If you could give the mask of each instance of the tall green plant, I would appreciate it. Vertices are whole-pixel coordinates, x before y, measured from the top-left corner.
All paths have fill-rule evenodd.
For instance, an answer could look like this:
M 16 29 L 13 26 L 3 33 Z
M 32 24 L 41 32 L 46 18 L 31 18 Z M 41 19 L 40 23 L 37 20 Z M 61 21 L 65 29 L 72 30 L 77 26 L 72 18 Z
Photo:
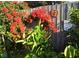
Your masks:
M 28 53 L 26 53 L 26 57 L 43 57 L 46 56 L 46 52 L 48 52 L 48 49 L 50 50 L 50 48 L 47 47 L 50 45 L 48 44 L 48 39 L 49 39 L 50 35 L 47 36 L 46 31 L 45 30 L 43 30 L 43 26 L 42 25 L 36 26 L 33 28 L 33 30 L 27 33 L 27 38 L 25 40 L 20 40 L 16 42 L 22 42 L 23 44 L 29 46 L 29 52 Z M 50 53 L 50 51 L 49 52 Z M 47 55 L 49 55 L 47 54 Z M 49 56 L 48 57 L 49 57 Z
M 42 50 L 46 49 L 47 45 L 48 47 L 48 38 L 46 38 L 45 34 L 46 36 L 46 32 L 43 30 L 43 26 L 37 26 L 32 30 L 32 32 L 27 34 L 30 36 L 27 37 L 26 42 L 27 45 L 31 45 L 31 52 L 37 56 L 39 56 L 43 54 L 45 52 Z
M 72 46 L 70 45 L 66 47 L 64 51 L 64 55 L 66 58 L 70 58 L 75 57 L 77 53 L 76 52 L 77 50 Z

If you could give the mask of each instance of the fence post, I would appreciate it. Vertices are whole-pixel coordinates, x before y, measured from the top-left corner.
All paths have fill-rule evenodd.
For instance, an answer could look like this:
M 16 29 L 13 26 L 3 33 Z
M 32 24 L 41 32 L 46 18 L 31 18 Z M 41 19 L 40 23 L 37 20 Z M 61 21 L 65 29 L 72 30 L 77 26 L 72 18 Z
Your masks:
M 63 6 L 64 8 L 63 3 L 58 6 L 60 7 L 56 9 L 60 9 L 57 11 L 61 12 L 58 14 L 57 21 L 60 20 L 58 21 L 60 22 L 57 22 L 56 26 L 58 24 L 59 25 L 59 24 L 57 23 L 61 22 L 60 23 L 60 26 L 59 27 L 60 31 L 61 32 L 54 33 L 54 40 L 53 45 L 54 43 L 54 49 L 57 51 L 62 51 L 64 48 L 64 41 L 65 43 L 64 34 L 64 10 Z
M 60 39 L 61 37 L 60 44 L 61 42 L 60 47 L 62 49 L 64 49 L 65 38 L 64 35 L 64 3 L 62 3 L 61 6 L 61 12 L 60 17 L 61 15 L 60 24 L 60 30 L 61 36 Z

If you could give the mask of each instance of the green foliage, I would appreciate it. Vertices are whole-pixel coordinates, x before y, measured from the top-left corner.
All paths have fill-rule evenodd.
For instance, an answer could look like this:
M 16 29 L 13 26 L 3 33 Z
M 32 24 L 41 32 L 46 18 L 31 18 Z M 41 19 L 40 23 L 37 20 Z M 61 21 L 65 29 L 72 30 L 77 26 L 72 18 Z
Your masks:
M 70 45 L 66 47 L 64 51 L 64 54 L 66 58 L 71 58 L 76 56 L 76 52 L 77 50 L 72 46 Z
M 33 32 L 28 33 L 28 37 L 26 38 L 26 42 L 22 43 L 24 44 L 28 44 L 27 45 L 31 46 L 31 53 L 36 54 L 34 55 L 39 56 L 43 54 L 45 52 L 42 50 L 46 50 L 46 49 L 48 45 L 48 38 L 45 37 L 46 33 L 43 29 L 43 27 L 41 26 L 35 26 L 35 28 L 31 31 Z
M 77 9 L 73 8 L 72 8 L 70 13 L 71 23 L 75 24 L 75 25 L 79 26 L 79 9 L 75 8 Z
M 75 24 L 76 27 L 72 28 L 67 32 L 67 45 L 69 45 L 69 46 L 67 46 L 65 50 L 67 49 L 68 50 L 69 49 L 73 53 L 71 54 L 72 56 L 70 56 L 70 57 L 79 57 L 79 51 L 78 50 L 79 50 L 79 9 L 76 8 L 72 8 L 70 12 L 70 18 L 71 18 L 71 22 L 72 24 Z M 69 57 L 69 55 L 68 55 L 69 53 L 67 54 L 68 56 L 66 56 L 67 51 L 65 52 L 65 55 L 66 57 Z M 72 50 L 70 49 L 68 47 L 72 48 Z M 70 36 L 68 37 L 68 36 Z M 71 46 L 70 45 L 71 45 Z M 75 51 L 76 50 L 76 51 Z M 75 54 L 76 53 L 76 54 Z
M 1 32 L 0 34 L 0 58 L 6 58 L 7 57 L 7 53 L 5 49 L 2 37 Z

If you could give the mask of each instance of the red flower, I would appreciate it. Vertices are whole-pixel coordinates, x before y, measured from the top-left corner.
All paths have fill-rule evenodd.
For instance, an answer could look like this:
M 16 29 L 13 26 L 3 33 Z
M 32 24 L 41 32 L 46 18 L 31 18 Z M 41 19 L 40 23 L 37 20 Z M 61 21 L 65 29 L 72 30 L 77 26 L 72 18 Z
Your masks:
M 18 23 L 17 25 L 17 22 L 13 22 L 10 27 L 10 32 L 14 34 L 17 34 L 17 32 L 15 31 L 17 27 Z M 20 30 L 22 34 L 24 32 L 26 28 L 23 24 L 19 24 Z
M 19 24 L 23 23 L 22 22 L 20 17 L 18 17 L 13 20 Z
M 9 14 L 6 14 L 7 17 L 9 21 L 13 19 L 13 16 L 12 15 L 8 13 Z
M 40 16 L 46 14 L 46 10 L 43 8 L 39 8 L 35 10 L 33 10 L 32 15 L 33 17 L 37 17 L 40 18 Z
M 26 27 L 23 25 L 20 17 L 18 17 L 14 19 L 17 24 L 19 25 L 21 33 L 23 33 L 25 31 Z
M 18 1 L 13 1 L 13 4 L 18 4 Z
M 17 22 L 13 22 L 10 27 L 10 31 L 11 33 L 16 34 L 15 30 L 17 25 Z
M 32 19 L 26 20 L 28 21 L 28 23 L 32 23 Z
M 39 8 L 37 9 L 32 12 L 32 16 L 35 17 L 39 17 L 37 18 L 41 19 L 41 23 L 43 21 L 44 22 L 45 21 L 49 23 L 51 21 L 51 17 L 48 13 L 44 8 Z
M 2 11 L 5 13 L 9 11 L 5 6 L 3 9 L 2 7 Z
M 18 16 L 21 17 L 23 16 L 23 13 L 22 12 L 18 12 Z
M 1 0 L 0 2 L 0 6 L 2 4 Z
M 19 14 L 15 11 L 13 11 L 12 15 L 15 16 L 17 16 Z
M 52 31 L 53 29 L 53 32 L 58 32 L 59 31 L 55 25 L 53 21 L 50 23 L 49 22 L 49 26 Z
M 20 25 L 20 30 L 22 34 L 25 30 L 26 28 L 24 25 Z
M 54 27 L 53 32 L 59 32 L 59 31 L 56 27 L 55 29 Z
M 36 12 L 35 11 L 37 10 L 35 10 L 30 14 L 34 17 L 36 17 Z
M 51 16 L 50 15 L 46 15 L 46 19 L 45 19 L 49 24 L 52 20 L 51 19 Z
M 52 19 L 51 18 L 51 17 L 48 13 L 44 8 L 39 8 L 37 9 L 32 12 L 32 16 L 34 17 L 38 17 L 41 21 L 43 24 L 43 22 L 47 22 L 49 27 L 49 28 L 53 30 L 53 32 L 57 32 L 58 30 L 55 25 Z M 43 28 L 46 29 L 47 29 L 47 27 Z

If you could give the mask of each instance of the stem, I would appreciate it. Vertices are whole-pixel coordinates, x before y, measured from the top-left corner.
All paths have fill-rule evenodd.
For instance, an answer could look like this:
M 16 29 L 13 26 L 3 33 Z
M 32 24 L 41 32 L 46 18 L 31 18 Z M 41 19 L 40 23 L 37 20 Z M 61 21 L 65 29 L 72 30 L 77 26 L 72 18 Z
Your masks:
M 39 25 L 38 23 L 39 27 L 41 23 L 41 18 L 39 21 Z
M 4 35 L 2 35 L 2 39 L 4 47 L 4 50 L 6 53 L 8 57 L 8 52 L 6 46 L 7 48 L 6 43 L 4 37 Z

